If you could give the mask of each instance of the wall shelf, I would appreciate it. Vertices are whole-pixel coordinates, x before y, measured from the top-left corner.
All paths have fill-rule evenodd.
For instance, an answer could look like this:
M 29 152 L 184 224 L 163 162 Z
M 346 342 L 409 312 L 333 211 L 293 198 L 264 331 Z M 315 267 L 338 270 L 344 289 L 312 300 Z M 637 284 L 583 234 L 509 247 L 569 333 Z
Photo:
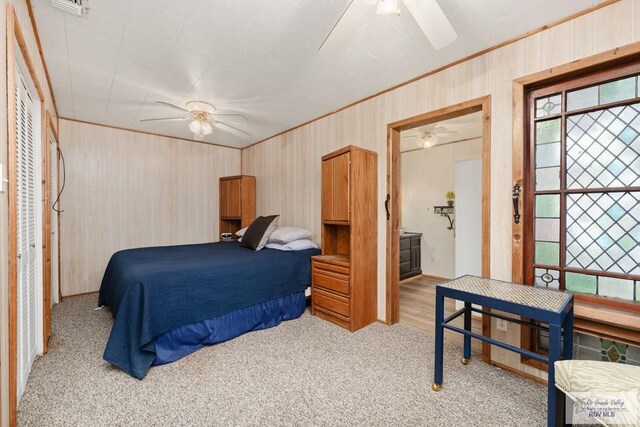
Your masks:
M 438 214 L 442 217 L 446 217 L 449 221 L 449 225 L 446 229 L 454 231 L 455 236 L 455 207 L 447 205 L 445 206 L 434 206 L 434 214 Z

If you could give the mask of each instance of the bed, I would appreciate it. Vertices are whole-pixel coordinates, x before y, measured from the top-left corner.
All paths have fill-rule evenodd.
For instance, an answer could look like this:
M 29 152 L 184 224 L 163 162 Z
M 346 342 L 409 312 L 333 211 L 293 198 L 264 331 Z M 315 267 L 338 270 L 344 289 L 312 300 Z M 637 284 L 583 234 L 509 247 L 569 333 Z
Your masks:
M 104 354 L 105 360 L 141 380 L 152 366 L 172 362 L 191 353 L 204 346 L 228 340 L 247 332 L 277 326 L 281 321 L 298 318 L 305 309 L 304 291 L 310 284 L 310 257 L 321 252 L 317 249 L 287 252 L 271 249 L 256 251 L 240 247 L 234 241 L 204 244 L 131 249 L 120 251 L 114 254 L 108 264 L 101 285 L 98 305 L 111 308 L 114 321 Z

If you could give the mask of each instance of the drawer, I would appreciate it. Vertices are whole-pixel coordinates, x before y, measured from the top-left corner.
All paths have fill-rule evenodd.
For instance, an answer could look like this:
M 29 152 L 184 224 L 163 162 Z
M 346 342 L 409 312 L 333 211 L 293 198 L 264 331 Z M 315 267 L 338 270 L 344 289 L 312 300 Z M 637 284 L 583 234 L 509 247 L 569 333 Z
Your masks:
M 407 273 L 411 271 L 411 265 L 410 261 L 405 262 L 401 263 L 400 264 L 400 273 L 401 275 Z
M 411 247 L 414 248 L 420 247 L 421 243 L 421 237 L 412 237 L 411 240 Z
M 324 270 L 324 272 L 338 273 L 345 276 L 349 276 L 349 267 L 333 264 L 315 260 L 313 260 L 313 267 L 314 271 L 317 270 Z
M 349 317 L 349 299 L 337 296 L 333 296 L 322 292 L 316 289 L 315 288 L 312 297 L 312 302 L 315 306 L 343 316 L 345 317 Z
M 406 262 L 410 261 L 411 255 L 411 251 L 409 250 L 404 250 L 400 251 L 400 263 Z
M 403 250 L 410 249 L 411 245 L 411 239 L 407 238 L 401 238 L 400 241 L 400 248 L 401 252 Z
M 345 276 L 338 274 L 327 273 L 323 270 L 315 269 L 314 268 L 312 276 L 313 285 L 328 289 L 337 292 L 347 295 L 349 295 L 349 276 Z
M 314 315 L 344 328 L 350 331 L 350 321 L 349 319 L 331 312 L 320 307 L 315 307 Z

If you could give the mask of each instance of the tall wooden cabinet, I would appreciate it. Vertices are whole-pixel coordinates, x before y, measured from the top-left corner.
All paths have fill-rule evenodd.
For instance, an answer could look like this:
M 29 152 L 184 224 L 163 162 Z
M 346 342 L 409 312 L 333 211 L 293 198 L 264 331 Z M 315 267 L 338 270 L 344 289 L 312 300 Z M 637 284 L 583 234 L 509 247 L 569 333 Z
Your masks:
M 377 153 L 353 146 L 348 146 L 322 157 L 322 255 L 312 257 L 312 314 L 334 323 L 351 331 L 355 331 L 375 321 L 377 316 Z
M 219 183 L 219 192 L 220 196 L 219 207 L 219 234 L 226 233 L 233 233 L 251 224 L 255 219 L 256 214 L 255 201 L 255 188 L 256 180 L 254 176 L 249 176 L 241 175 L 237 176 L 221 177 Z

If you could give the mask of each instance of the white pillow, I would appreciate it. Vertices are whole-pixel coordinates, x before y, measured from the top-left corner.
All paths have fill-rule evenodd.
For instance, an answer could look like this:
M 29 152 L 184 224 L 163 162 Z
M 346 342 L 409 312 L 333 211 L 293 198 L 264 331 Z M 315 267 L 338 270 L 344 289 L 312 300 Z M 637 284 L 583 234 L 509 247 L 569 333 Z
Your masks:
M 242 237 L 246 231 L 248 227 L 244 227 L 246 228 L 243 228 L 237 231 L 235 234 L 236 235 L 240 237 Z
M 314 234 L 310 231 L 302 228 L 296 227 L 284 226 L 276 229 L 271 235 L 269 239 L 269 243 L 275 243 L 286 244 L 298 240 L 304 239 L 308 239 Z
M 278 250 L 282 250 L 282 248 L 284 245 L 285 244 L 278 243 L 274 243 L 268 242 L 265 246 L 266 248 Z
M 299 251 L 309 249 L 316 249 L 320 247 L 314 242 L 308 239 L 299 239 L 285 244 L 273 243 L 267 243 L 266 248 L 274 249 L 278 250 L 287 251 Z

